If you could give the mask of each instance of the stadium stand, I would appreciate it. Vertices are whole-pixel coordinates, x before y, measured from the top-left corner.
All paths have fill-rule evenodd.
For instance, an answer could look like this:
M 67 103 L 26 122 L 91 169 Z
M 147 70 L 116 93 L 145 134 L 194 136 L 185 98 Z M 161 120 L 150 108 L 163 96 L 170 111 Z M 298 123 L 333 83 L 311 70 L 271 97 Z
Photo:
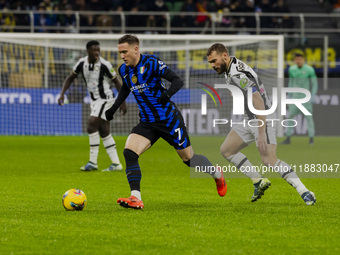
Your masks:
M 152 0 L 143 1 L 137 0 L 116 1 L 80 0 L 74 1 L 62 0 L 56 1 L 46 0 L 12 1 L 2 0 L 0 4 L 0 24 L 2 32 L 42 32 L 95 33 L 101 32 L 110 33 L 130 32 L 139 33 L 185 33 L 232 33 L 269 34 L 274 32 L 278 28 L 285 28 L 277 33 L 297 33 L 301 26 L 301 18 L 298 13 L 316 13 L 321 14 L 338 13 L 338 0 L 302 0 L 298 1 L 290 0 L 217 0 L 213 1 L 197 0 L 176 1 Z M 312 16 L 304 17 L 305 27 L 314 28 L 338 28 L 337 18 L 327 18 L 317 19 Z M 257 21 L 256 15 L 260 15 L 260 31 L 256 31 Z M 293 13 L 297 15 L 273 16 L 278 13 Z M 33 13 L 34 30 L 32 31 L 32 11 Z M 97 13 L 95 12 L 110 11 L 115 13 Z M 177 12 L 187 12 L 180 16 Z M 217 29 L 211 29 L 214 24 Z M 189 16 L 189 12 L 194 13 Z

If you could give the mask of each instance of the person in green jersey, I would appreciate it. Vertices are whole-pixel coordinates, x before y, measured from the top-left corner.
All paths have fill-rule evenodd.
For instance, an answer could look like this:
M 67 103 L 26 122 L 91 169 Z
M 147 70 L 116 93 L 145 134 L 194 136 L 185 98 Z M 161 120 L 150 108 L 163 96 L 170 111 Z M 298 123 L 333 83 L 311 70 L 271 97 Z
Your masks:
M 305 64 L 304 56 L 301 54 L 295 54 L 294 60 L 295 64 L 289 68 L 289 82 L 288 87 L 297 87 L 306 89 L 311 92 L 311 100 L 308 102 L 303 104 L 306 109 L 311 113 L 313 108 L 312 105 L 314 103 L 314 99 L 317 92 L 318 88 L 317 78 L 313 67 Z M 314 140 L 315 130 L 314 125 L 314 121 L 312 115 L 306 116 L 308 126 L 309 144 L 313 146 Z M 300 114 L 301 112 L 295 104 L 291 104 L 289 107 L 289 115 L 288 119 L 292 119 L 296 115 Z M 280 144 L 291 144 L 291 138 L 293 127 L 288 127 L 286 130 L 286 139 Z M 291 93 L 290 96 L 292 98 L 301 98 L 305 96 L 301 93 Z

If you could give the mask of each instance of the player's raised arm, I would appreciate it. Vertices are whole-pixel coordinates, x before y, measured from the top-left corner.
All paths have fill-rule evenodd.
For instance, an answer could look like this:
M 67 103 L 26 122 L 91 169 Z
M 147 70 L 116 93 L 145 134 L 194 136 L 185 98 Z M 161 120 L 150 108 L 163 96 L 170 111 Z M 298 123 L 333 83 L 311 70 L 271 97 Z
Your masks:
M 161 76 L 163 78 L 171 82 L 171 86 L 163 93 L 159 99 L 159 103 L 160 103 L 163 105 L 165 105 L 175 93 L 177 93 L 183 86 L 183 80 L 173 71 L 167 68 Z
M 60 93 L 60 95 L 58 99 L 58 104 L 62 106 L 64 103 L 64 96 L 66 92 L 70 87 L 73 81 L 77 76 L 77 74 L 73 72 L 65 79 L 65 80 L 63 84 L 62 89 Z

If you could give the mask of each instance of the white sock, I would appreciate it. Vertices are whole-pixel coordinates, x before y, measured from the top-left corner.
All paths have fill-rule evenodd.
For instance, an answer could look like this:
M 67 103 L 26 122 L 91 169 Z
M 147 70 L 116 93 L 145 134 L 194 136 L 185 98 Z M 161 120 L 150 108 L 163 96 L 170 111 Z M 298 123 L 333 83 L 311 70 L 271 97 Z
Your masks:
M 90 153 L 90 161 L 95 164 L 97 164 L 97 161 L 99 149 L 100 139 L 99 134 L 100 133 L 97 132 L 89 134 Z
M 131 195 L 136 197 L 137 199 L 141 200 L 141 192 L 137 190 L 132 190 L 131 193 Z
M 211 175 L 214 179 L 218 179 L 221 178 L 221 174 L 222 168 L 221 170 L 219 166 L 218 168 L 215 168 L 215 170 Z
M 278 159 L 278 161 L 276 162 L 274 167 L 275 171 L 279 172 L 282 177 L 285 180 L 292 186 L 296 189 L 299 194 L 301 195 L 308 190 L 296 174 L 287 163 Z
M 109 156 L 112 162 L 112 163 L 119 164 L 120 164 L 120 161 L 117 153 L 116 146 L 115 142 L 111 134 L 104 138 L 102 138 L 102 139 L 104 146 L 106 149 L 107 153 Z
M 244 154 L 243 154 L 239 152 L 235 154 L 230 156 L 227 158 L 226 159 L 233 164 L 244 174 L 252 180 L 254 184 L 260 181 L 261 178 L 263 178 L 256 170 Z

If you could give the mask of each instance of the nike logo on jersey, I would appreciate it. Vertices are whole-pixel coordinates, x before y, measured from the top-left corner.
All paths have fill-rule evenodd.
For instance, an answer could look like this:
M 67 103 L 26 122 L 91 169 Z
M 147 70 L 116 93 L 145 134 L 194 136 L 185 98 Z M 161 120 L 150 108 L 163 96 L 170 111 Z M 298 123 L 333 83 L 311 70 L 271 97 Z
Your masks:
M 124 79 L 129 75 L 127 74 L 123 76 Z
M 178 146 L 182 146 L 185 141 L 183 141 L 183 142 L 178 144 Z

